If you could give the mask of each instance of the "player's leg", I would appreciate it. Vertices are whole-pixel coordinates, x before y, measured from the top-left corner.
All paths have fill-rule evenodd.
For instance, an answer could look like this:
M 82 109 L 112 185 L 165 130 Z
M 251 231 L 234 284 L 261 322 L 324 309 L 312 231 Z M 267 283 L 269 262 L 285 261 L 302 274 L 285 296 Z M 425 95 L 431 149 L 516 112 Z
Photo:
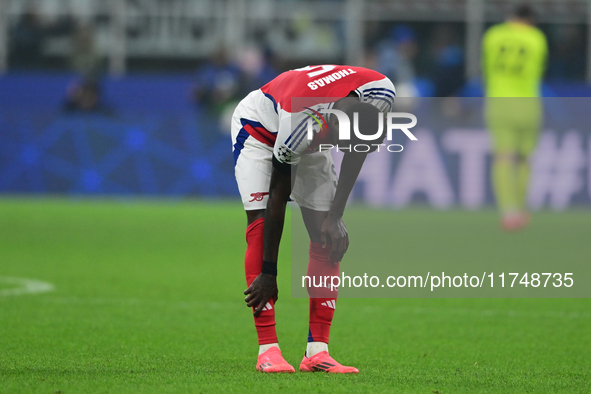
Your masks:
M 244 265 L 247 288 L 261 272 L 263 257 L 264 216 L 272 167 L 271 161 L 272 155 L 272 148 L 268 147 L 249 136 L 241 127 L 240 118 L 234 118 L 232 126 L 232 132 L 234 144 L 235 174 L 247 217 L 246 241 L 247 245 Z M 275 306 L 273 300 L 270 300 L 261 314 L 254 319 L 259 345 L 259 355 L 257 363 L 257 369 L 263 372 L 294 372 L 294 368 L 285 361 L 280 353 L 275 327 Z
M 319 282 L 319 278 L 329 276 L 340 276 L 340 263 L 330 261 L 331 244 L 322 247 L 320 233 L 321 225 L 327 216 L 333 199 L 336 186 L 336 175 L 330 154 L 325 155 L 321 154 L 309 155 L 300 162 L 292 196 L 300 205 L 304 222 L 310 238 L 309 257 L 307 275 L 311 278 L 317 277 L 315 284 Z M 300 367 L 300 371 L 308 372 L 321 371 L 333 373 L 358 373 L 356 368 L 343 366 L 330 357 L 328 349 L 330 330 L 335 311 L 338 294 L 338 288 L 315 287 L 309 286 L 307 290 L 310 297 L 309 302 L 309 327 L 306 353 Z
M 526 201 L 528 189 L 530 174 L 529 156 L 518 153 L 516 159 L 516 198 L 519 210 L 518 213 L 511 217 L 510 222 L 504 225 L 505 229 L 513 231 L 519 230 L 527 226 L 530 221 L 530 215 L 526 206 Z
M 257 332 L 259 347 L 259 353 L 257 361 L 257 370 L 268 373 L 296 372 L 295 370 L 283 357 L 280 350 L 276 333 L 275 310 L 275 304 L 273 300 L 269 300 L 262 312 L 258 317 L 254 317 L 255 327 Z M 247 288 L 261 272 L 262 267 L 263 255 L 264 223 L 264 209 L 259 209 L 255 210 L 247 210 L 248 227 L 246 232 L 247 248 L 245 256 L 245 270 Z
M 493 151 L 492 178 L 492 183 L 498 209 L 501 215 L 501 223 L 504 228 L 510 230 L 516 225 L 520 212 L 517 194 L 517 167 L 516 163 L 517 151 L 517 141 L 515 121 L 510 106 L 510 99 L 500 98 L 488 99 L 487 106 L 487 124 L 492 139 Z
M 309 327 L 307 351 L 306 352 L 309 357 L 321 351 L 328 351 L 329 334 L 338 295 L 338 288 L 332 289 L 308 287 L 309 301 Z M 339 276 L 340 272 L 340 266 L 339 262 L 334 262 L 329 259 L 331 248 L 330 243 L 323 248 L 321 243 L 320 232 L 321 224 L 327 216 L 328 212 L 324 211 L 317 211 L 303 207 L 301 207 L 302 216 L 307 230 L 310 237 L 309 258 L 307 271 L 307 275 L 311 278 L 318 278 L 317 281 L 311 283 L 320 283 L 320 279 L 325 277 Z
M 519 153 L 517 157 L 517 197 L 518 205 L 521 211 L 526 211 L 527 207 L 526 201 L 527 197 L 529 181 L 530 177 L 530 172 L 529 155 Z
M 247 246 L 245 256 L 245 262 L 244 266 L 245 270 L 246 286 L 249 287 L 257 276 L 261 273 L 263 256 L 264 220 L 264 209 L 246 210 L 248 224 L 246 232 L 246 240 Z M 254 318 L 259 344 L 259 355 L 273 346 L 278 346 L 278 343 L 275 326 L 275 308 L 273 300 L 270 300 L 259 316 Z
M 526 210 L 526 201 L 530 175 L 530 166 L 529 159 L 537 144 L 541 123 L 542 109 L 542 105 L 539 98 L 525 98 L 520 100 L 523 114 L 522 119 L 523 123 L 521 127 L 518 143 L 517 152 L 518 156 L 517 163 L 518 202 L 521 209 Z
M 522 214 L 522 226 L 526 226 L 529 222 L 529 214 L 527 210 L 527 198 L 530 175 L 530 157 L 536 146 L 538 141 L 541 119 L 541 102 L 536 98 L 524 99 L 524 106 L 528 108 L 524 111 L 524 120 L 518 142 L 517 161 L 517 199 L 520 210 Z
M 494 190 L 498 208 L 503 218 L 510 218 L 519 213 L 520 209 L 517 194 L 517 175 L 516 152 L 511 150 L 502 150 L 494 152 L 492 173 Z

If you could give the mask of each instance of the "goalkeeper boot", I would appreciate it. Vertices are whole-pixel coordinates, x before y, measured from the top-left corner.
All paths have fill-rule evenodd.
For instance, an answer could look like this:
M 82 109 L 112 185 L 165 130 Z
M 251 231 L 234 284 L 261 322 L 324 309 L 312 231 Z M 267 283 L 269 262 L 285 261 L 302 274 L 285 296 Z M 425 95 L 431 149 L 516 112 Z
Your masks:
M 521 230 L 529 225 L 530 217 L 529 213 L 525 212 L 511 212 L 503 215 L 501 222 L 501 226 L 504 230 L 509 232 Z

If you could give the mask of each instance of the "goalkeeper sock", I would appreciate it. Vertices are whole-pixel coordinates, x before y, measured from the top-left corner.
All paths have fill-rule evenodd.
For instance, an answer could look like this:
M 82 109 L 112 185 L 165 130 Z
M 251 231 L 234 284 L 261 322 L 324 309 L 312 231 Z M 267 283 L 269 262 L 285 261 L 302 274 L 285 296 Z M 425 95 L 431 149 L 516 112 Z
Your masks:
M 530 167 L 529 162 L 527 157 L 521 157 L 518 163 L 517 170 L 517 196 L 518 206 L 521 210 L 525 210 L 527 203 L 527 196 L 529 183 L 530 173 Z
M 263 241 L 264 219 L 260 218 L 252 223 L 247 228 L 246 234 L 247 248 L 245 258 L 245 273 L 247 286 L 250 286 L 256 277 L 261 273 L 263 258 Z M 259 345 L 278 343 L 275 326 L 275 319 L 274 300 L 269 300 L 261 313 L 258 317 L 254 317 L 255 325 L 258 337 Z M 253 306 L 253 314 L 255 309 Z
M 516 193 L 517 181 L 516 182 L 515 166 L 512 159 L 502 157 L 504 158 L 495 158 L 493 165 L 493 172 L 492 176 L 494 189 L 498 207 L 503 214 L 519 211 Z
M 338 276 L 340 271 L 339 268 L 340 263 L 334 264 L 329 258 L 331 250 L 330 244 L 323 249 L 321 243 L 310 243 L 308 271 L 307 269 L 307 276 L 311 278 L 310 282 L 307 288 L 310 297 L 309 304 L 309 331 L 308 342 L 322 342 L 328 344 L 331 324 L 336 306 L 336 301 L 338 294 L 338 288 L 331 288 L 330 278 L 326 284 L 325 277 Z

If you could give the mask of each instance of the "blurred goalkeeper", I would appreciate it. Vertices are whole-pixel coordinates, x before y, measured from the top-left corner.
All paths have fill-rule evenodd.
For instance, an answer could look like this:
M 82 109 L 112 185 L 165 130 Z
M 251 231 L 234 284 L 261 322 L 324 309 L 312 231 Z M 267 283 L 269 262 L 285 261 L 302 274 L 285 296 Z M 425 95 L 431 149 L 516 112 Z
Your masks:
M 486 92 L 486 121 L 493 140 L 494 156 L 492 179 L 498 207 L 501 214 L 501 226 L 508 231 L 518 230 L 528 224 L 529 218 L 526 208 L 526 198 L 530 171 L 529 166 L 529 158 L 536 145 L 542 118 L 542 105 L 540 97 L 540 88 L 548 53 L 546 38 L 542 32 L 533 25 L 534 15 L 532 8 L 525 4 L 517 7 L 513 15 L 504 23 L 493 26 L 484 35 L 482 47 L 483 60 L 482 66 Z
M 285 72 L 260 89 L 252 92 L 240 102 L 233 115 L 232 132 L 235 174 L 247 217 L 245 270 L 247 286 L 245 293 L 247 306 L 253 308 L 254 320 L 259 342 L 258 370 L 267 373 L 294 372 L 294 368 L 282 357 L 275 329 L 275 304 L 278 292 L 276 279 L 278 254 L 284 222 L 286 204 L 290 197 L 299 204 L 310 239 L 309 261 L 307 275 L 311 277 L 339 275 L 339 264 L 348 247 L 348 234 L 342 218 L 345 205 L 366 157 L 367 153 L 345 153 L 338 182 L 330 150 L 319 151 L 318 146 L 323 143 L 341 146 L 338 139 L 338 118 L 330 111 L 341 110 L 353 121 L 353 113 L 358 117 L 359 131 L 366 136 L 376 134 L 382 112 L 390 111 L 395 95 L 393 83 L 382 74 L 365 68 L 333 65 L 318 65 Z M 338 288 L 309 288 L 309 328 L 307 348 L 299 369 L 304 372 L 357 373 L 357 368 L 344 366 L 331 358 L 328 352 L 329 333 L 336 305 Z M 309 118 L 315 126 L 312 140 L 308 137 Z M 305 104 L 296 104 L 292 98 L 305 98 Z M 356 144 L 356 140 L 347 140 L 346 145 Z

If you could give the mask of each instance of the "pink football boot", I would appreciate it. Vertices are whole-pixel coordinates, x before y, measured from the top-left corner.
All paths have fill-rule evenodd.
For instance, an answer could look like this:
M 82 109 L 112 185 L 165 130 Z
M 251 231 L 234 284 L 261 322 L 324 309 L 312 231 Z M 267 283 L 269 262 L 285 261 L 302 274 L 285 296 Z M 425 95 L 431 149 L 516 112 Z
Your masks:
M 302 361 L 299 368 L 301 372 L 316 372 L 339 373 L 359 373 L 359 369 L 352 367 L 344 366 L 337 362 L 331 357 L 327 351 L 322 351 L 313 356 L 309 358 L 305 356 Z
M 267 373 L 292 373 L 296 370 L 289 364 L 286 361 L 283 357 L 279 348 L 274 346 L 269 349 L 263 353 L 258 356 L 258 359 L 256 369 L 262 372 Z

